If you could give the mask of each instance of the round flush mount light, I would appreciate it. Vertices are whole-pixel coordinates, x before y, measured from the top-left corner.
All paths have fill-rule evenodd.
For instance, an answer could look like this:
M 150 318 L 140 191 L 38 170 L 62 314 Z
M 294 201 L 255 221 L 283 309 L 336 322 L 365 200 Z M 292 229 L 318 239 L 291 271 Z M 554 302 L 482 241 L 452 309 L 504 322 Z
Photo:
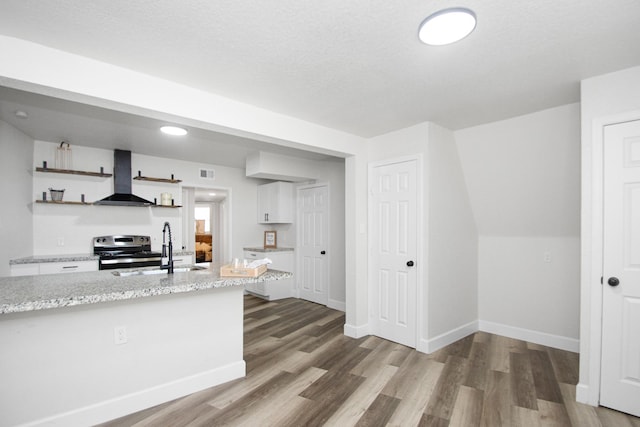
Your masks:
M 169 135 L 178 136 L 183 136 L 187 134 L 187 130 L 183 128 L 174 126 L 164 126 L 159 129 L 164 133 Z
M 420 25 L 418 35 L 420 40 L 425 44 L 437 46 L 451 44 L 464 38 L 474 30 L 476 25 L 476 15 L 472 10 L 465 8 L 447 8 L 434 13 L 425 19 Z

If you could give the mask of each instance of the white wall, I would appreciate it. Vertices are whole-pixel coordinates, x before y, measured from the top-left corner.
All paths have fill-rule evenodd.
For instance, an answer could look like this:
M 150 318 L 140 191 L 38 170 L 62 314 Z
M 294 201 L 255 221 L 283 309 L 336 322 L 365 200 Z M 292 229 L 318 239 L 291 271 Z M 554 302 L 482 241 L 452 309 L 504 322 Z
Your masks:
M 545 344 L 577 351 L 579 331 L 579 267 L 580 241 L 579 237 L 518 237 L 484 236 L 480 238 L 479 253 L 479 274 L 480 292 L 479 305 L 481 324 L 481 329 L 508 336 L 515 336 L 526 331 L 535 331 L 530 341 L 536 341 L 536 335 L 548 335 Z M 551 262 L 544 262 L 544 252 L 551 254 Z
M 479 311 L 481 327 L 493 332 L 558 346 L 577 351 L 579 298 L 579 223 L 580 219 L 579 104 L 572 104 L 506 120 L 457 131 L 455 135 L 473 210 L 480 236 L 479 269 Z M 550 262 L 544 262 L 544 254 L 549 252 Z
M 182 209 L 109 206 L 89 206 L 34 204 L 33 215 L 33 252 L 38 255 L 88 253 L 92 251 L 92 237 L 115 234 L 142 234 L 152 236 L 152 249 L 159 251 L 162 243 L 162 225 L 166 220 L 171 223 L 175 249 L 183 246 Z M 232 253 L 241 253 L 244 246 L 262 238 L 261 228 L 256 222 L 256 181 L 245 177 L 244 170 L 240 169 L 161 158 L 132 153 L 132 172 L 135 176 L 140 169 L 143 176 L 168 177 L 172 174 L 183 181 L 179 184 L 167 184 L 133 180 L 133 193 L 152 201 L 154 197 L 160 200 L 160 192 L 172 192 L 176 204 L 181 204 L 182 193 L 181 186 L 205 188 L 212 187 L 230 189 Z M 47 173 L 34 173 L 32 194 L 35 200 L 42 198 L 42 192 L 50 188 L 65 188 L 64 200 L 78 201 L 84 192 L 86 201 L 93 202 L 113 193 L 113 178 L 98 178 Z M 97 172 L 103 166 L 105 173 L 113 170 L 113 151 L 72 145 L 73 168 Z M 49 166 L 53 166 L 56 143 L 35 141 L 33 167 L 42 165 L 42 161 L 47 161 Z M 198 172 L 201 167 L 216 170 L 215 180 L 201 179 Z M 58 246 L 61 238 L 64 245 Z
M 33 141 L 28 137 L 4 121 L 0 120 L 0 183 L 0 192 L 3 196 L 4 201 L 0 210 L 0 234 L 2 238 L 2 245 L 0 245 L 0 277 L 10 275 L 9 259 L 32 255 L 33 250 L 32 223 L 31 205 L 33 201 L 31 197 L 32 188 Z
M 597 405 L 599 401 L 599 389 L 601 341 L 601 315 L 602 293 L 600 283 L 602 271 L 602 149 L 602 125 L 640 118 L 640 66 L 584 80 L 581 84 L 582 164 L 581 286 L 580 337 L 580 379 L 576 391 L 577 401 Z
M 427 349 L 431 351 L 456 340 L 474 331 L 478 317 L 478 236 L 455 140 L 452 132 L 434 124 L 429 124 L 428 180 L 429 185 L 428 214 L 429 222 L 427 232 L 429 236 L 428 292 L 425 299 L 428 304 L 428 322 Z
M 419 315 L 421 334 L 418 349 L 429 352 L 454 341 L 462 334 L 473 332 L 473 323 L 477 318 L 477 234 L 469 202 L 455 143 L 452 132 L 431 123 L 424 123 L 374 138 L 370 141 L 369 160 L 374 161 L 418 154 L 423 157 L 423 176 L 422 195 L 423 211 L 420 240 L 422 252 L 417 262 L 421 269 L 422 311 Z

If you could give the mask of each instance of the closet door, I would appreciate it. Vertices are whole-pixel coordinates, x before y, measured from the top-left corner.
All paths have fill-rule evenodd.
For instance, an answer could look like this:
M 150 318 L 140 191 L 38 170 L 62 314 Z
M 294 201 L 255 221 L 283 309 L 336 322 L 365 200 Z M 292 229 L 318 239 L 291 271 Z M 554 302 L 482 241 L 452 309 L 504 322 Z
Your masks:
M 640 417 L 640 120 L 605 127 L 604 142 L 604 245 L 603 272 L 603 318 L 601 381 L 601 404 Z
M 372 327 L 373 334 L 415 348 L 417 331 L 417 279 L 416 265 L 417 245 L 417 160 L 408 160 L 385 164 L 371 168 L 370 177 L 370 267 Z

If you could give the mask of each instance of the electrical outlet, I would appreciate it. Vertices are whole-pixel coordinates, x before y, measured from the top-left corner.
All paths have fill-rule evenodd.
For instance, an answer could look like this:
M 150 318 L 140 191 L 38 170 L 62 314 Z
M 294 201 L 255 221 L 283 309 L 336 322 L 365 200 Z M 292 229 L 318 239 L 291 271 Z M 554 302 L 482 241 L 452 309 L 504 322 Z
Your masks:
M 114 344 L 119 345 L 127 343 L 127 331 L 126 326 L 118 326 L 114 328 Z
M 545 263 L 551 263 L 552 259 L 551 252 L 549 251 L 545 251 L 543 255 L 543 259 Z
M 57 246 L 64 246 L 64 237 L 58 237 L 57 240 Z

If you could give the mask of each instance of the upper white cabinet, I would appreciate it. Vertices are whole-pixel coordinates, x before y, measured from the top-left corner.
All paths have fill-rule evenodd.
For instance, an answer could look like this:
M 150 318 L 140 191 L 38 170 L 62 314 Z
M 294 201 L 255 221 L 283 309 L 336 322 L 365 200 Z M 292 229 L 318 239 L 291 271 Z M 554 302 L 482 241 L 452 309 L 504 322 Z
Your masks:
M 293 184 L 286 182 L 274 182 L 258 186 L 258 206 L 257 217 L 258 223 L 268 224 L 269 223 L 293 223 Z

